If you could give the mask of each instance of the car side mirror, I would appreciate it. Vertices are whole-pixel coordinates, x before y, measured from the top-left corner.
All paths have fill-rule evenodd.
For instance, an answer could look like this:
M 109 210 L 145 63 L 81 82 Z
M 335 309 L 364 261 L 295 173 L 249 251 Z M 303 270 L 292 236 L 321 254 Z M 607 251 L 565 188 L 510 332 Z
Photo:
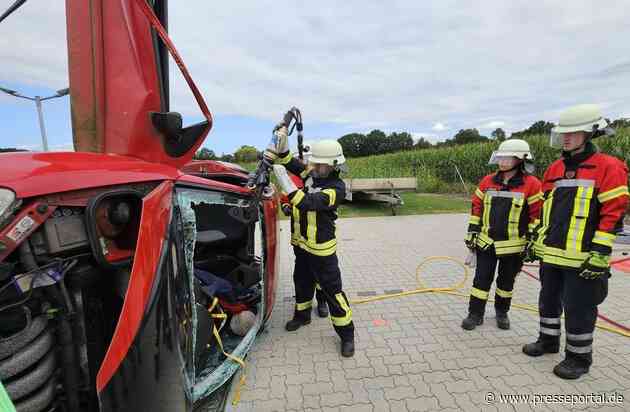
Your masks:
M 181 138 L 183 121 L 181 114 L 177 112 L 151 112 L 150 114 L 152 122 L 155 128 L 167 138 L 167 140 L 180 140 Z

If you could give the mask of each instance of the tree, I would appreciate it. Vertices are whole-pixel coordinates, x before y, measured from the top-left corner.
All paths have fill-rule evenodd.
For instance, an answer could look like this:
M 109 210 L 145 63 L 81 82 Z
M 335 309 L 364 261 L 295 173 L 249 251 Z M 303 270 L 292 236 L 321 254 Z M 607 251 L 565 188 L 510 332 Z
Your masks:
M 215 152 L 209 149 L 204 147 L 195 153 L 194 158 L 194 159 L 199 160 L 216 160 L 217 158 Z
M 414 148 L 419 149 L 424 149 L 431 148 L 432 146 L 431 142 L 422 137 L 420 137 L 416 143 L 415 142 Z
M 230 154 L 224 154 L 218 159 L 225 162 L 233 163 L 235 162 L 235 158 L 234 155 Z
M 505 131 L 501 128 L 496 128 L 491 134 L 492 138 L 500 142 L 504 141 L 506 137 L 506 135 Z
M 366 137 L 365 135 L 357 133 L 353 133 L 342 136 L 338 141 L 342 147 L 345 157 L 357 157 L 362 156 L 362 152 Z
M 366 137 L 364 147 L 362 151 L 364 156 L 382 153 L 387 150 L 387 135 L 382 131 L 377 129 L 371 131 Z
M 247 163 L 256 161 L 258 158 L 258 151 L 254 146 L 242 145 L 234 154 L 234 160 L 238 163 Z
M 452 144 L 458 145 L 478 142 L 487 141 L 488 139 L 487 137 L 480 135 L 478 130 L 473 128 L 474 129 L 460 129 L 456 135 L 452 138 Z
M 551 129 L 555 126 L 554 123 L 549 122 L 541 120 L 539 120 L 526 129 L 518 132 L 512 133 L 511 138 L 522 138 L 526 136 L 533 135 L 548 135 L 551 131 Z
M 406 132 L 396 133 L 398 132 L 394 132 L 389 135 L 387 139 L 387 143 L 389 147 L 386 148 L 385 152 L 392 152 L 412 149 L 414 145 L 412 136 Z

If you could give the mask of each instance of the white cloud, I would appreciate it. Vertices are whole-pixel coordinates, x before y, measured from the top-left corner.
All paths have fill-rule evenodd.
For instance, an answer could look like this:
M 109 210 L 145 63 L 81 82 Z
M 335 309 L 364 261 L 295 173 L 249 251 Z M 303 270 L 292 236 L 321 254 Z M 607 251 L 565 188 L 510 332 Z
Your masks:
M 432 143 L 436 143 L 437 142 L 446 140 L 446 138 L 433 133 L 416 132 L 412 132 L 411 134 L 415 144 L 420 138 L 423 138 L 428 141 Z
M 433 125 L 432 130 L 437 131 L 443 131 L 448 128 L 443 124 L 444 123 L 438 122 Z
M 504 127 L 506 123 L 503 121 L 498 121 L 494 120 L 496 121 L 490 121 L 484 124 L 479 127 L 481 129 L 493 129 L 500 128 Z
M 475 127 L 480 119 L 500 118 L 517 131 L 552 114 L 575 103 L 604 100 L 611 103 L 606 114 L 613 118 L 629 111 L 626 89 L 618 85 L 630 83 L 627 42 L 630 32 L 624 0 L 609 0 L 604 7 L 596 0 L 578 0 L 570 2 L 506 2 L 497 0 L 479 3 L 460 1 L 428 2 L 403 1 L 367 3 L 359 0 L 298 3 L 286 0 L 212 2 L 170 2 L 170 31 L 178 48 L 214 113 L 249 116 L 274 122 L 291 104 L 301 107 L 306 121 L 361 125 L 361 129 L 369 129 L 369 124 L 380 124 L 379 128 L 441 131 Z M 67 85 L 67 67 L 64 2 L 28 3 L 0 25 L 0 58 L 3 81 L 25 83 L 57 89 Z M 197 111 L 183 80 L 173 79 L 173 109 L 189 114 Z

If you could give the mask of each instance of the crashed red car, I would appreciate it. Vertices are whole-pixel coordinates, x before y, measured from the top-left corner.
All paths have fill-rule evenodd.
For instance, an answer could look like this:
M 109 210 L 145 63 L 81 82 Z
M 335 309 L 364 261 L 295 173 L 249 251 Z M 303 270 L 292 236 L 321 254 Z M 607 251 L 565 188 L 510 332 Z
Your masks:
M 187 165 L 212 127 L 212 118 L 203 100 L 166 34 L 167 0 L 67 0 L 70 89 L 75 153 L 0 153 L 0 380 L 17 411 L 166 411 L 202 409 L 206 400 L 232 377 L 271 314 L 275 297 L 277 264 L 277 197 L 269 187 L 263 193 L 247 187 L 248 174 L 237 167 L 214 162 L 202 177 L 185 173 Z M 172 55 L 190 86 L 206 121 L 183 128 L 179 114 L 170 111 L 168 93 L 168 53 Z

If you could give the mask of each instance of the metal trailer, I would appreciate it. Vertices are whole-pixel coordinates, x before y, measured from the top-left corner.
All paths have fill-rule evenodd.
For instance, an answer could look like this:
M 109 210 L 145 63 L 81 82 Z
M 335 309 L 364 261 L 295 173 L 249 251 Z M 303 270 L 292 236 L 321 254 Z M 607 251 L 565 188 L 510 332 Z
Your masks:
M 392 215 L 396 215 L 396 207 L 404 204 L 399 192 L 408 191 L 417 191 L 417 179 L 414 177 L 404 177 L 402 178 L 352 178 L 344 179 L 347 193 L 346 198 L 348 201 L 361 200 L 367 200 L 388 203 L 392 211 Z

